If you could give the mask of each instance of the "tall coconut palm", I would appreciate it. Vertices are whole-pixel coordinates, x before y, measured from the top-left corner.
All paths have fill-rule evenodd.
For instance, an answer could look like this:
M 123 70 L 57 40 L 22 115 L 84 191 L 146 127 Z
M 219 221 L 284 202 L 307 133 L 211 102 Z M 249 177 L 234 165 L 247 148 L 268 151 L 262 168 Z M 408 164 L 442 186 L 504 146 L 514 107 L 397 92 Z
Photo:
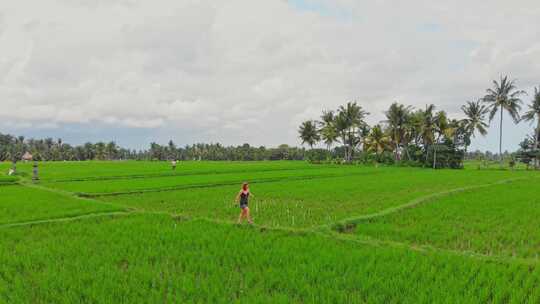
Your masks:
M 466 131 L 465 125 L 463 120 L 453 119 L 449 119 L 448 121 L 448 125 L 445 131 L 444 135 L 446 138 L 451 140 L 453 144 L 459 145 L 458 141 L 460 136 L 465 135 Z
M 335 116 L 333 111 L 324 111 L 321 117 L 321 123 L 320 121 L 321 126 L 320 133 L 321 138 L 326 145 L 329 152 L 332 145 L 336 140 L 338 136 L 336 128 L 335 120 Z
M 311 147 L 309 148 L 313 149 L 313 145 L 315 145 L 320 139 L 319 133 L 317 129 L 316 123 L 313 121 L 306 121 L 301 124 L 301 125 L 299 129 L 299 135 L 302 140 L 302 144 L 306 143 Z
M 417 114 L 421 120 L 419 122 L 419 136 L 421 139 L 424 146 L 425 156 L 426 163 L 427 162 L 429 150 L 429 147 L 434 144 L 435 140 L 435 117 L 434 113 L 435 107 L 432 103 L 431 105 L 426 105 L 426 109 L 421 111 Z
M 493 88 L 487 89 L 487 93 L 483 99 L 487 103 L 490 112 L 489 117 L 491 122 L 499 110 L 500 114 L 500 130 L 499 151 L 501 168 L 503 164 L 502 147 L 502 138 L 503 132 L 502 128 L 503 118 L 503 112 L 506 110 L 516 124 L 520 121 L 519 112 L 521 109 L 521 102 L 520 96 L 525 94 L 525 92 L 521 90 L 517 90 L 515 83 L 515 80 L 509 80 L 507 76 L 501 78 L 500 82 L 493 80 Z
M 475 132 L 477 132 L 484 136 L 487 134 L 487 129 L 489 126 L 485 121 L 485 117 L 489 111 L 488 107 L 483 104 L 481 100 L 477 100 L 476 102 L 468 101 L 465 106 L 464 104 L 461 108 L 466 117 L 462 120 L 463 126 L 465 130 L 466 141 L 465 150 L 470 143 L 470 138 L 475 136 Z
M 444 111 L 440 111 L 434 116 L 433 125 L 433 129 L 434 135 L 433 137 L 435 138 L 433 148 L 433 169 L 436 169 L 437 151 L 437 146 L 439 143 L 440 139 L 448 134 L 449 129 L 449 125 L 447 117 L 445 112 Z
M 365 128 L 366 124 L 364 120 L 369 113 L 363 110 L 364 109 L 355 102 L 350 102 L 345 106 L 340 106 L 337 116 L 335 120 L 337 134 L 345 148 L 345 161 L 351 161 L 354 148 L 360 144 Z
M 404 149 L 408 159 L 411 160 L 411 156 L 409 152 L 409 147 L 412 142 L 415 146 L 419 147 L 422 140 L 421 133 L 422 135 L 422 128 L 424 111 L 419 110 L 409 112 L 408 118 L 405 124 L 404 129 L 405 129 L 404 136 Z
M 375 125 L 371 130 L 367 136 L 364 141 L 364 145 L 365 149 L 369 152 L 374 152 L 379 160 L 380 155 L 385 151 L 389 151 L 392 146 L 391 140 L 391 136 L 387 136 L 380 125 Z
M 540 131 L 540 86 L 535 88 L 535 93 L 532 102 L 528 106 L 529 110 L 522 116 L 522 120 L 530 122 L 534 122 L 536 119 L 537 126 L 536 126 L 534 142 L 533 150 L 536 154 L 535 161 L 535 168 L 539 168 L 539 155 L 538 155 Z
M 408 120 L 411 112 L 411 107 L 400 104 L 395 101 L 385 113 L 386 119 L 384 122 L 388 125 L 388 131 L 390 135 L 394 150 L 395 161 L 398 161 L 400 157 L 400 149 L 405 140 L 406 126 Z

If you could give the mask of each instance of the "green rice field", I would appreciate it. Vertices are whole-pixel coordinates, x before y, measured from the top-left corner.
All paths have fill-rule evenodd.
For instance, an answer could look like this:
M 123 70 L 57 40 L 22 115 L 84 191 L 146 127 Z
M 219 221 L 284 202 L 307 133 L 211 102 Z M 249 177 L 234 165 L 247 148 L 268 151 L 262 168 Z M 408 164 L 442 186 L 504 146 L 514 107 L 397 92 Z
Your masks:
M 33 184 L 31 163 L 19 163 L 17 177 L 4 176 L 11 164 L 0 162 L 0 303 L 540 303 L 540 171 L 480 169 L 472 165 L 463 170 L 435 170 L 419 168 L 330 165 L 314 165 L 303 162 L 181 162 L 174 172 L 166 162 L 48 162 L 39 164 L 40 181 Z M 255 225 L 236 224 L 239 209 L 234 199 L 243 181 L 249 181 L 253 196 L 249 204 Z

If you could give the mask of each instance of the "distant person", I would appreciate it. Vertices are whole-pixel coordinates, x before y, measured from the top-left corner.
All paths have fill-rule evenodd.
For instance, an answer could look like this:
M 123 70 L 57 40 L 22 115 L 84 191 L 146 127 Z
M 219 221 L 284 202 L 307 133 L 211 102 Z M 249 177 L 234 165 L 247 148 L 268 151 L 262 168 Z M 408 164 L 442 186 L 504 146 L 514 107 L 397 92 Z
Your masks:
M 172 170 L 175 171 L 176 170 L 177 162 L 178 161 L 174 160 L 171 162 Z
M 250 192 L 249 190 L 249 186 L 247 182 L 244 182 L 241 189 L 237 195 L 236 198 L 236 202 L 240 204 L 241 212 L 239 216 L 238 221 L 237 223 L 240 224 L 243 218 L 246 218 L 249 223 L 253 225 L 253 222 L 250 215 L 250 210 L 248 206 L 250 195 L 253 196 Z

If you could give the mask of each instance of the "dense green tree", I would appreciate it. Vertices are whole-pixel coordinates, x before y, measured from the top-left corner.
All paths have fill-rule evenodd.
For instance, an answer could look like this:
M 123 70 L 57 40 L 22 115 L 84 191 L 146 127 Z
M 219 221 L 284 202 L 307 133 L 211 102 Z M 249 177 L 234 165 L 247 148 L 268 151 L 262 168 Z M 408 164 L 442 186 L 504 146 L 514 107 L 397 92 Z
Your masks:
M 536 128 L 535 128 L 532 152 L 536 154 L 535 161 L 535 168 L 538 169 L 539 165 L 539 150 L 540 128 L 540 86 L 534 88 L 535 91 L 533 99 L 528 106 L 528 111 L 525 112 L 522 117 L 522 120 L 534 123 L 536 121 Z
M 425 159 L 427 160 L 430 147 L 434 144 L 435 140 L 435 136 L 436 120 L 434 112 L 435 106 L 432 104 L 426 106 L 425 110 L 422 110 L 420 115 L 421 119 L 419 127 L 420 137 L 422 141 L 424 147 Z
M 106 147 L 105 143 L 101 142 L 99 142 L 95 144 L 95 155 L 97 160 L 105 160 L 106 158 L 107 153 L 106 152 Z
M 109 160 L 113 160 L 118 158 L 118 147 L 114 141 L 112 141 L 108 143 L 105 148 L 108 161 Z
M 388 132 L 390 136 L 394 150 L 395 159 L 396 161 L 400 160 L 400 150 L 407 141 L 407 124 L 410 118 L 410 115 L 412 108 L 408 106 L 394 102 L 385 113 L 386 119 L 384 122 L 388 125 Z
M 327 147 L 328 152 L 333 144 L 337 140 L 338 136 L 336 128 L 336 119 L 333 111 L 324 111 L 321 117 L 321 123 L 320 121 L 321 126 L 320 133 L 321 138 Z
M 437 155 L 438 145 L 440 144 L 440 140 L 445 137 L 448 137 L 450 131 L 449 127 L 449 123 L 445 111 L 438 111 L 434 117 L 433 124 L 433 132 L 434 132 L 433 136 L 434 140 L 433 149 L 433 169 L 436 169 L 437 159 Z
M 345 153 L 344 158 L 347 162 L 351 162 L 355 148 L 362 143 L 362 137 L 366 135 L 367 125 L 364 120 L 369 113 L 363 110 L 364 109 L 355 102 L 349 102 L 347 105 L 339 107 L 336 118 L 336 131 L 345 149 Z
M 527 169 L 529 169 L 530 164 L 533 159 L 536 159 L 537 155 L 534 150 L 534 145 L 536 141 L 533 134 L 533 136 L 527 136 L 521 143 L 520 141 L 519 147 L 520 147 L 516 154 L 516 158 L 527 166 Z
M 83 148 L 84 152 L 84 159 L 88 159 L 91 160 L 95 159 L 96 154 L 94 145 L 92 143 L 88 142 L 86 143 L 85 143 Z
M 424 110 L 417 110 L 411 112 L 405 124 L 404 129 L 405 129 L 404 136 L 404 148 L 408 160 L 414 159 L 410 152 L 412 144 L 413 150 L 419 151 L 420 144 L 422 143 L 422 129 L 424 117 Z
M 168 157 L 171 160 L 175 160 L 179 158 L 178 155 L 178 150 L 175 143 L 174 144 L 173 140 L 169 140 L 167 149 Z
M 391 136 L 389 136 L 385 133 L 380 125 L 375 125 L 370 131 L 367 137 L 365 138 L 364 143 L 365 147 L 365 151 L 370 152 L 374 152 L 376 155 L 378 162 L 383 152 L 392 150 L 392 145 Z

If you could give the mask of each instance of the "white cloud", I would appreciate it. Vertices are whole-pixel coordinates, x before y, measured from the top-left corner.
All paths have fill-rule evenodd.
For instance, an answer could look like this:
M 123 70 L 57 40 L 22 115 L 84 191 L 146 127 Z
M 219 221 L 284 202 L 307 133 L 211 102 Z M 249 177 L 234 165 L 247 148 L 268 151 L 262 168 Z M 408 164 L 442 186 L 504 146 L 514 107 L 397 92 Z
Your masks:
M 92 125 L 99 124 L 131 128 L 157 128 L 161 137 L 168 129 L 173 138 L 186 129 L 199 137 L 193 140 L 274 145 L 283 142 L 297 145 L 296 130 L 302 119 L 316 118 L 322 109 L 331 109 L 350 100 L 356 100 L 372 113 L 370 122 L 382 120 L 382 112 L 395 100 L 421 107 L 428 102 L 459 116 L 459 107 L 464 101 L 480 97 L 493 78 L 507 73 L 518 80 L 521 87 L 528 90 L 540 81 L 540 4 L 533 0 L 509 1 L 398 1 L 306 0 L 291 6 L 286 0 L 258 1 L 241 0 L 219 1 L 154 1 L 132 0 L 102 1 L 7 0 L 0 4 L 0 104 L 0 120 L 22 128 L 53 126 L 62 131 L 62 125 L 77 123 Z M 509 130 L 518 138 L 527 130 L 528 125 Z M 508 149 L 515 143 L 513 139 L 508 141 Z

